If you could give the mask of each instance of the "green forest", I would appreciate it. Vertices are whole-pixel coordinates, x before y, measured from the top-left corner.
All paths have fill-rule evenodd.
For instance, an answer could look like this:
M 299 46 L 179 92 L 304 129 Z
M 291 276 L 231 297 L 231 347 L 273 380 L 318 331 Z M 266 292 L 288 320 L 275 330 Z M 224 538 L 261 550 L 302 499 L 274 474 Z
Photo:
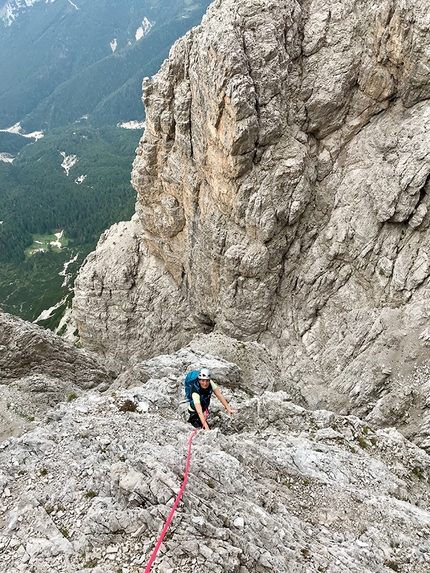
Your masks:
M 42 2 L 35 3 L 30 10 L 22 14 L 18 23 L 9 27 L 0 26 L 0 50 L 2 54 L 0 61 L 0 127 L 6 129 L 18 122 L 27 133 L 37 130 L 45 131 L 61 126 L 66 126 L 84 116 L 89 116 L 93 125 L 114 125 L 124 121 L 144 119 L 144 109 L 141 102 L 141 88 L 142 78 L 156 73 L 175 41 L 200 21 L 211 0 L 128 0 L 108 2 L 101 0 L 83 0 L 78 11 L 71 3 L 57 2 L 45 6 Z M 141 25 L 144 16 L 154 25 L 138 42 L 135 36 L 137 27 Z M 115 38 L 117 42 L 116 51 L 112 51 L 109 43 Z
M 50 307 L 65 295 L 65 291 L 60 288 L 64 278 L 58 275 L 65 262 L 78 255 L 75 268 L 94 247 L 101 233 L 114 222 L 131 218 L 134 211 L 135 193 L 130 183 L 130 173 L 141 130 L 128 130 L 112 127 L 95 128 L 83 125 L 74 125 L 65 130 L 54 131 L 44 138 L 31 145 L 27 145 L 12 163 L 0 163 L 0 307 L 29 320 L 35 320 L 42 310 Z M 42 252 L 28 249 L 34 242 L 35 235 L 49 235 L 63 231 L 65 240 L 62 249 L 49 248 Z M 67 175 L 62 165 L 65 157 L 76 156 L 76 161 Z M 44 285 L 43 289 L 38 288 L 39 283 Z

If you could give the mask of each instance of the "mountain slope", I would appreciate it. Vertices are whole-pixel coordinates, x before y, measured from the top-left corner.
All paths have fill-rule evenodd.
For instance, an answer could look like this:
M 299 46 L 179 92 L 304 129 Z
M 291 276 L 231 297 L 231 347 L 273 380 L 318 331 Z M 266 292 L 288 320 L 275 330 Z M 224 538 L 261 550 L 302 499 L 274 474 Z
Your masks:
M 130 184 L 129 177 L 131 160 L 141 132 L 132 130 L 120 130 L 114 127 L 92 128 L 85 123 L 67 129 L 55 130 L 33 145 L 25 147 L 13 163 L 0 163 L 0 211 L 2 219 L 0 226 L 0 295 L 1 307 L 28 320 L 35 320 L 45 310 L 63 301 L 52 321 L 44 320 L 42 324 L 53 327 L 59 323 L 59 312 L 70 302 L 74 275 L 84 258 L 93 247 L 105 228 L 118 220 L 130 217 L 134 213 L 135 193 Z M 62 245 L 55 246 L 55 233 L 62 235 Z M 67 269 L 67 281 L 64 275 L 64 264 Z
M 429 448 L 430 422 L 429 384 L 430 340 L 430 53 L 428 39 L 430 16 L 425 0 L 404 3 L 386 0 L 377 6 L 373 0 L 348 0 L 299 2 L 270 0 L 221 0 L 210 7 L 201 25 L 177 42 L 158 73 L 143 83 L 147 126 L 134 162 L 132 181 L 138 193 L 136 208 L 139 219 L 121 227 L 111 228 L 81 271 L 75 283 L 74 314 L 85 347 L 126 363 L 184 346 L 196 332 L 217 332 L 264 343 L 290 378 L 299 384 L 309 406 L 356 414 L 379 426 L 395 424 L 418 444 Z M 106 317 L 101 330 L 99 316 Z
M 114 93 L 131 78 L 140 73 L 142 77 L 155 73 L 173 42 L 192 26 L 199 22 L 209 2 L 201 1 L 190 4 L 184 0 L 169 2 L 161 1 L 113 0 L 107 3 L 99 0 L 79 0 L 75 3 L 63 0 L 47 3 L 39 1 L 18 13 L 17 18 L 8 25 L 0 27 L 0 50 L 2 54 L 0 73 L 3 80 L 0 89 L 0 128 L 6 128 L 18 122 L 31 131 L 63 125 L 93 111 L 98 104 Z M 103 124 L 115 124 L 120 121 L 136 120 L 143 118 L 143 109 L 138 107 L 139 94 L 135 93 L 129 104 L 119 112 L 98 121 Z M 116 94 L 119 99 L 125 94 Z
M 5 411 L 6 418 L 26 417 L 28 432 L 17 438 L 10 437 L 0 443 L 0 492 L 2 499 L 0 526 L 1 562 L 5 571 L 20 571 L 23 564 L 36 573 L 76 573 L 89 570 L 95 573 L 141 573 L 148 562 L 184 478 L 188 445 L 193 429 L 185 420 L 183 383 L 186 372 L 203 364 L 209 367 L 228 400 L 239 412 L 231 419 L 214 397 L 210 414 L 211 432 L 200 431 L 194 438 L 187 485 L 152 569 L 153 573 L 179 572 L 184 573 L 285 573 L 289 572 L 372 573 L 427 573 L 429 564 L 429 456 L 393 429 L 375 430 L 354 416 L 340 416 L 326 410 L 310 411 L 294 403 L 290 391 L 276 389 L 279 373 L 262 346 L 217 336 L 203 337 L 174 354 L 160 356 L 122 372 L 107 391 L 87 390 L 77 384 L 84 360 L 90 368 L 92 359 L 75 350 L 76 365 L 59 374 L 58 350 L 68 356 L 71 347 L 50 333 L 43 340 L 44 362 L 32 352 L 31 367 L 16 350 L 16 342 L 25 338 L 31 349 L 37 348 L 39 328 L 13 320 L 18 332 L 0 340 L 16 363 L 0 381 L 0 417 L 3 399 L 12 402 Z M 93 363 L 99 390 L 103 390 L 102 368 Z M 224 359 L 224 349 L 244 367 Z
M 142 78 L 156 72 L 175 40 L 201 19 L 208 1 L 168 0 L 79 0 L 75 3 L 64 0 L 52 2 L 15 0 L 0 4 L 0 78 L 0 249 L 0 306 L 29 320 L 41 319 L 41 324 L 54 328 L 58 323 L 65 305 L 71 302 L 73 280 L 77 269 L 105 228 L 114 222 L 131 216 L 135 194 L 130 185 L 130 172 L 136 146 L 143 129 L 144 109 L 141 99 Z M 63 159 L 75 157 L 79 164 L 66 173 L 61 166 Z M 60 252 L 50 247 L 58 233 L 62 233 L 63 245 Z M 137 130 L 125 132 L 117 123 L 136 126 Z M 32 247 L 42 242 L 45 248 L 43 254 Z M 47 319 L 44 310 L 52 309 L 53 316 Z M 63 275 L 65 264 L 68 270 L 66 282 Z

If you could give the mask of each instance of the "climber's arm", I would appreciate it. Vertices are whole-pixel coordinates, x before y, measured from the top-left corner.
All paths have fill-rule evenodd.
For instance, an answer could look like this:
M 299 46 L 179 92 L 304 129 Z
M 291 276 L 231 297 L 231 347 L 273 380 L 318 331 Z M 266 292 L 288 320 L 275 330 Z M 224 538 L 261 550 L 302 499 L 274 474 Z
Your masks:
M 209 426 L 208 425 L 200 403 L 195 403 L 195 409 L 198 415 L 204 429 L 206 430 L 210 430 Z
M 237 413 L 237 410 L 235 410 L 231 409 L 227 401 L 223 395 L 222 394 L 218 387 L 213 391 L 215 395 L 225 408 L 230 415 Z

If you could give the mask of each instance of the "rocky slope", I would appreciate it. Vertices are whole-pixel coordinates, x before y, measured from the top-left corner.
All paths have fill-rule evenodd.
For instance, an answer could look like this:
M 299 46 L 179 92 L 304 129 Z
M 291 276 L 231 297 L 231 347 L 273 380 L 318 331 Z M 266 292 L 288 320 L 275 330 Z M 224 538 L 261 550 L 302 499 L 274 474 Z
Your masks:
M 0 310 L 0 440 L 27 430 L 50 408 L 71 396 L 75 396 L 84 390 L 95 388 L 106 390 L 115 378 L 114 372 L 109 370 L 94 357 L 70 344 L 47 330 L 8 314 Z
M 201 24 L 175 45 L 158 75 L 143 84 L 148 120 L 132 173 L 139 196 L 136 216 L 106 232 L 83 268 L 76 284 L 74 315 L 86 350 L 78 349 L 52 334 L 0 311 L 0 571 L 43 573 L 138 573 L 144 569 L 181 484 L 191 428 L 184 420 L 183 379 L 188 370 L 207 365 L 237 413 L 231 420 L 214 400 L 210 415 L 211 432 L 199 432 L 195 437 L 188 485 L 153 568 L 154 573 L 271 573 L 391 573 L 428 573 L 430 566 L 429 456 L 430 422 L 428 264 L 429 234 L 428 193 L 429 155 L 429 14 L 424 1 L 316 0 L 217 0 Z
M 12 437 L 0 443 L 0 570 L 15 573 L 30 571 L 34 573 L 138 573 L 144 569 L 182 482 L 191 427 L 184 423 L 183 380 L 186 371 L 203 363 L 211 368 L 226 397 L 239 412 L 231 420 L 215 402 L 210 414 L 211 432 L 200 431 L 194 440 L 187 487 L 152 570 L 161 573 L 197 573 L 203 570 L 216 573 L 314 572 L 350 573 L 428 572 L 430 565 L 429 456 L 394 429 L 376 430 L 353 416 L 341 416 L 325 410 L 310 411 L 290 401 L 297 389 L 291 386 L 288 392 L 275 389 L 278 377 L 276 366 L 261 346 L 214 335 L 198 337 L 188 348 L 141 363 L 122 373 L 107 391 L 87 390 L 80 397 L 57 405 L 36 420 L 36 428 L 20 437 Z M 206 353 L 223 348 L 245 366 L 243 370 L 233 363 Z
M 428 443 L 429 415 L 428 363 L 430 332 L 429 280 L 430 216 L 428 209 L 430 162 L 430 51 L 428 37 L 430 14 L 425 0 L 333 0 L 218 0 L 211 5 L 201 24 L 176 43 L 156 77 L 143 81 L 147 126 L 136 155 L 132 178 L 138 192 L 137 217 L 106 232 L 77 279 L 74 315 L 85 347 L 126 364 L 181 347 L 198 332 L 220 332 L 241 340 L 255 340 L 265 345 L 291 380 L 299 384 L 309 405 L 360 415 L 381 426 L 395 424 L 421 444 Z

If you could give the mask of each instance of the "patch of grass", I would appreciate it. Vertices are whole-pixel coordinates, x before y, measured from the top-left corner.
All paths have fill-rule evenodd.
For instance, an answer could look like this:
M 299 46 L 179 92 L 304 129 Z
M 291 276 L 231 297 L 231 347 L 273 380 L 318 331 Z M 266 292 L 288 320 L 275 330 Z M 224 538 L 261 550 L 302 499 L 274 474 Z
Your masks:
M 30 416 L 21 412 L 18 412 L 18 415 L 22 418 L 28 421 L 29 422 L 33 422 L 35 420 L 34 416 Z
M 209 487 L 213 489 L 215 488 L 215 484 L 212 480 L 208 480 L 207 484 L 208 486 Z
M 40 475 L 45 476 L 47 475 L 48 471 L 46 468 L 42 468 L 40 471 Z
M 68 539 L 70 536 L 70 535 L 67 529 L 65 528 L 60 528 L 59 530 L 60 532 L 63 536 L 64 537 Z
M 399 567 L 398 564 L 392 561 L 385 561 L 384 564 L 384 566 L 389 568 L 393 570 L 394 571 L 399 571 Z
M 85 498 L 90 499 L 91 499 L 97 496 L 97 492 L 96 492 L 92 490 L 88 490 L 84 495 Z
M 30 246 L 25 249 L 25 256 L 29 257 L 39 252 L 53 251 L 54 252 L 60 252 L 62 248 L 67 246 L 70 240 L 70 239 L 64 237 L 64 233 L 60 233 L 56 234 L 47 234 L 43 235 L 39 234 L 33 234 L 33 242 Z
M 71 393 L 67 398 L 67 402 L 70 402 L 78 398 L 77 394 L 75 393 Z
M 424 480 L 425 478 L 422 468 L 416 466 L 412 469 L 412 473 L 421 480 Z
M 137 408 L 137 405 L 132 400 L 128 399 L 123 402 L 123 403 L 119 408 L 120 411 L 125 412 L 136 412 Z
M 366 441 L 362 436 L 358 435 L 357 438 L 359 444 L 362 449 L 366 449 L 368 445 Z
M 85 563 L 84 568 L 88 568 L 89 569 L 95 568 L 98 564 L 98 560 L 94 558 L 90 559 Z
M 57 332 L 58 336 L 64 336 L 67 330 L 67 324 L 64 324 Z

